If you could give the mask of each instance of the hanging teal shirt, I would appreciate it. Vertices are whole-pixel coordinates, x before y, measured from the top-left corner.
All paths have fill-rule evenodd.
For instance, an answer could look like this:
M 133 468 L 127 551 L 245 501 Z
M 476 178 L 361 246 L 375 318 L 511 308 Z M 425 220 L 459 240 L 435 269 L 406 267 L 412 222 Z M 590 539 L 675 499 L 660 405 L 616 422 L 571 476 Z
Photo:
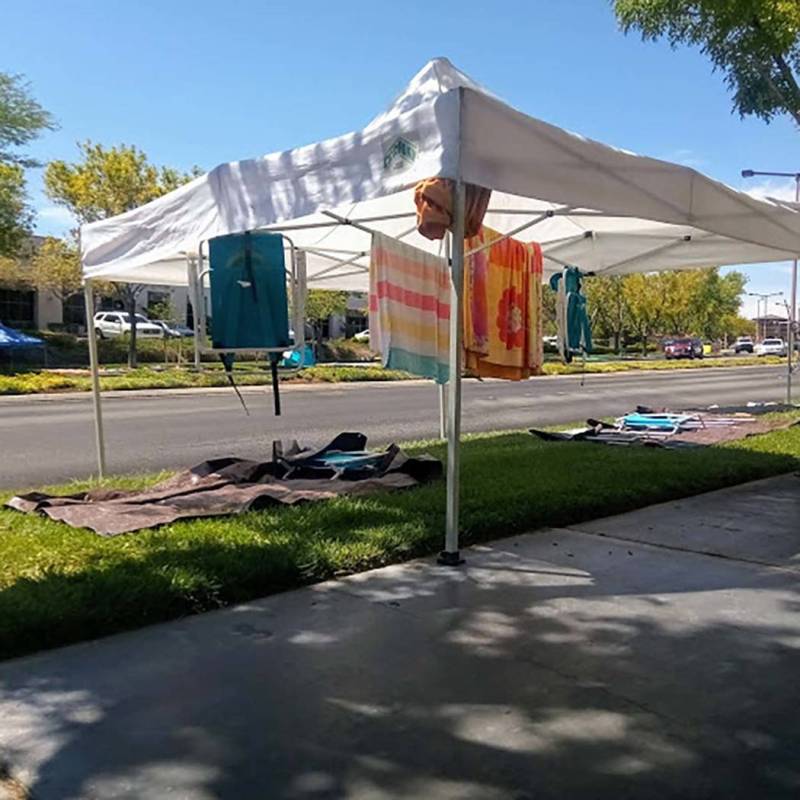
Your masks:
M 571 360 L 571 356 L 592 352 L 592 337 L 591 326 L 588 315 L 586 299 L 582 292 L 582 273 L 577 267 L 567 267 L 564 271 L 554 274 L 550 280 L 550 287 L 558 293 L 560 280 L 564 279 L 565 283 L 566 307 L 566 331 L 559 333 L 564 336 L 566 347 L 566 361 Z

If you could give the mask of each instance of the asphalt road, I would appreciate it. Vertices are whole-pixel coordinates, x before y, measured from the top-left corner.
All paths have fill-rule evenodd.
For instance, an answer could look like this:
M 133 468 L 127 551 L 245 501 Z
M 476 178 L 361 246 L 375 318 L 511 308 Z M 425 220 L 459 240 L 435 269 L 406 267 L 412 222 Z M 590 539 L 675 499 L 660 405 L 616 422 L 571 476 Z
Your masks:
M 278 419 L 271 415 L 272 400 L 265 387 L 243 390 L 251 414 L 246 417 L 234 394 L 228 390 L 189 391 L 184 393 L 111 393 L 104 401 L 109 471 L 119 473 L 141 472 L 190 465 L 214 456 L 267 457 L 274 439 L 296 438 L 305 443 L 320 445 L 342 430 L 364 431 L 372 444 L 436 437 L 438 433 L 438 394 L 434 384 L 417 381 L 405 383 L 286 386 L 282 391 L 284 415 Z M 523 383 L 465 381 L 463 395 L 463 430 L 467 432 L 529 427 L 624 413 L 638 404 L 679 406 L 783 400 L 785 370 L 779 366 L 654 372 L 635 372 L 580 376 L 541 377 Z M 91 400 L 87 394 L 33 398 L 16 397 L 0 399 L 0 487 L 19 488 L 89 476 L 95 465 Z

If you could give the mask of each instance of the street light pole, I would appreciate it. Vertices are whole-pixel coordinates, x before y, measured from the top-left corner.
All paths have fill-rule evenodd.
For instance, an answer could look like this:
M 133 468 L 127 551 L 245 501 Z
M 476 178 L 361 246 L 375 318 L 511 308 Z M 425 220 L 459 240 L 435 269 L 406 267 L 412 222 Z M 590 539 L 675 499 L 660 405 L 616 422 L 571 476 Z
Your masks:
M 798 257 L 794 258 L 792 269 L 791 294 L 789 304 L 789 312 L 787 316 L 787 404 L 792 405 L 792 383 L 794 368 L 794 355 L 796 327 L 798 318 L 797 307 Z M 800 203 L 800 172 L 789 173 L 785 172 L 769 172 L 746 169 L 741 172 L 742 178 L 748 178 L 756 176 L 768 176 L 793 178 L 795 182 L 795 203 Z
M 766 338 L 766 316 L 768 312 L 768 302 L 770 297 L 779 297 L 783 296 L 783 291 L 778 292 L 768 293 L 747 292 L 747 296 L 753 296 L 757 298 L 757 323 L 756 338 L 762 341 Z M 762 301 L 764 306 L 764 317 L 761 316 L 761 307 Z

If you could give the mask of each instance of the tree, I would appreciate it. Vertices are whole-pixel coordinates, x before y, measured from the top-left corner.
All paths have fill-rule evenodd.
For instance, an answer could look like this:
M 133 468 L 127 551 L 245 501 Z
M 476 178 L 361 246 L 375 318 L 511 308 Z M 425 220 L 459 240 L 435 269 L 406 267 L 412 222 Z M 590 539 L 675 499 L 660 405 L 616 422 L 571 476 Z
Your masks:
M 722 277 L 717 268 L 698 271 L 699 281 L 691 299 L 692 306 L 694 310 L 694 333 L 708 339 L 721 338 L 726 332 L 726 326 L 731 317 L 739 316 L 740 298 L 747 282 L 746 276 L 734 270 Z
M 702 52 L 710 58 L 715 68 L 723 72 L 728 86 L 733 93 L 734 108 L 741 116 L 754 115 L 768 122 L 778 114 L 789 113 L 800 126 L 800 87 L 797 82 L 800 71 L 800 4 L 795 0 L 614 0 L 615 11 L 623 31 L 639 30 L 644 40 L 655 40 L 665 36 L 673 48 L 683 44 L 699 46 Z
M 55 128 L 52 117 L 32 98 L 29 85 L 18 75 L 12 75 L 0 72 L 0 255 L 15 255 L 24 241 L 30 236 L 33 214 L 27 203 L 24 171 L 25 167 L 37 166 L 36 162 L 18 151 L 45 130 Z
M 585 294 L 593 328 L 598 332 L 600 338 L 608 338 L 617 354 L 621 352 L 625 328 L 628 324 L 628 313 L 623 290 L 623 276 L 598 276 L 588 278 L 584 283 Z
M 27 203 L 24 171 L 19 165 L 0 163 L 0 255 L 12 256 L 18 253 L 23 242 L 31 236 L 33 214 Z
M 556 293 L 550 287 L 549 282 L 543 285 L 542 298 L 542 330 L 544 335 L 554 335 L 557 333 L 556 312 Z
M 168 299 L 166 300 L 149 304 L 147 309 L 148 315 L 151 320 L 161 320 L 173 324 L 178 322 L 178 311 L 174 304 Z
M 145 153 L 134 146 L 121 145 L 108 148 L 90 141 L 79 143 L 80 160 L 74 163 L 59 160 L 48 163 L 44 177 L 45 191 L 55 202 L 66 207 L 82 225 L 126 212 L 161 196 L 196 177 L 200 171 L 196 166 L 189 174 L 166 167 L 158 167 L 150 163 Z M 115 284 L 115 292 L 131 316 L 131 332 L 128 363 L 130 367 L 136 367 L 136 298 L 144 287 L 134 284 Z
M 30 281 L 37 290 L 50 292 L 56 295 L 63 304 L 67 299 L 80 291 L 82 286 L 82 275 L 77 247 L 70 241 L 48 236 L 38 247 L 30 262 Z
M 0 286 L 11 289 L 29 289 L 31 285 L 29 276 L 23 265 L 19 259 L 5 256 L 0 256 Z
M 332 315 L 342 315 L 346 313 L 348 295 L 346 291 L 318 289 L 309 289 L 307 295 L 305 307 L 306 317 L 313 326 L 318 345 L 321 341 L 323 325 Z
M 663 296 L 657 275 L 639 273 L 625 276 L 622 283 L 622 293 L 631 327 L 638 333 L 641 343 L 643 357 L 647 355 L 647 346 L 649 338 L 657 331 L 663 319 L 662 312 Z
M 722 338 L 726 347 L 729 341 L 741 336 L 756 336 L 756 325 L 755 321 L 745 318 L 738 314 L 723 317 L 720 321 L 720 326 L 722 330 Z

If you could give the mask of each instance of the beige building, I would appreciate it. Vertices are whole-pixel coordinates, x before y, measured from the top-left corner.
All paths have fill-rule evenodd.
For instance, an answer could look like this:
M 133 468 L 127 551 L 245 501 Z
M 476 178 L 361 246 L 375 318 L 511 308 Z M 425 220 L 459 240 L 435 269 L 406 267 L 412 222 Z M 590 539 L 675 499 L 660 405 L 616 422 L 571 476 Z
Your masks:
M 53 330 L 64 329 L 77 333 L 85 332 L 84 299 L 82 293 L 69 298 L 65 304 L 52 292 L 43 292 L 33 289 L 4 287 L 0 284 L 0 322 L 10 327 L 31 330 Z M 137 310 L 146 315 L 153 305 L 168 302 L 175 308 L 176 320 L 184 324 L 190 316 L 187 289 L 178 287 L 144 286 L 137 298 Z M 98 308 L 109 309 L 119 307 L 119 303 L 111 298 L 98 298 Z

